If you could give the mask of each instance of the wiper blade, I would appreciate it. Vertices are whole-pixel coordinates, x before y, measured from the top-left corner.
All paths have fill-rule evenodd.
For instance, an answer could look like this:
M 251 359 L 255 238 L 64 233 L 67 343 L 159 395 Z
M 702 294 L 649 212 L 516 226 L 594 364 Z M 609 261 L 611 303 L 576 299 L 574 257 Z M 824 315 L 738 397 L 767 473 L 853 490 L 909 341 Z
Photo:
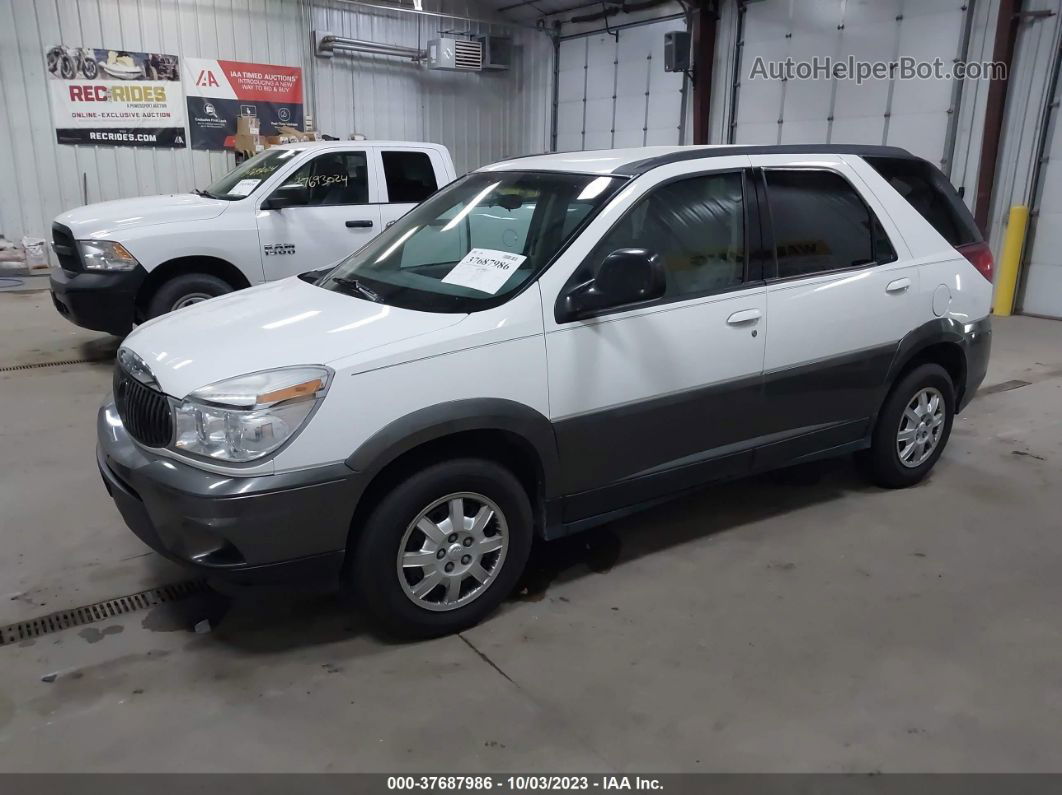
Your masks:
M 195 188 L 192 192 L 197 195 L 213 199 L 217 199 L 221 197 L 216 196 L 208 191 L 202 190 Z
M 373 302 L 378 303 L 382 302 L 380 296 L 375 292 L 365 286 L 355 279 L 344 277 L 333 277 L 333 282 L 349 289 Z

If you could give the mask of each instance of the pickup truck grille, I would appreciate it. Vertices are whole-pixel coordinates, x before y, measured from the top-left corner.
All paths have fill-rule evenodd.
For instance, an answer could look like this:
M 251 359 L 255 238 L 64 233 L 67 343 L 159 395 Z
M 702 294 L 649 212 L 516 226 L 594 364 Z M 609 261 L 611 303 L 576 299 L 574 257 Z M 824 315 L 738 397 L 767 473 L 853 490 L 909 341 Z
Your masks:
M 173 435 L 173 424 L 172 411 L 166 395 L 139 382 L 123 369 L 120 365 L 116 365 L 113 382 L 113 390 L 117 411 L 126 429 L 135 440 L 149 447 L 163 447 L 169 443 Z
M 80 272 L 84 270 L 77 244 L 69 228 L 56 222 L 52 224 L 53 248 L 61 268 L 66 271 L 75 272 Z

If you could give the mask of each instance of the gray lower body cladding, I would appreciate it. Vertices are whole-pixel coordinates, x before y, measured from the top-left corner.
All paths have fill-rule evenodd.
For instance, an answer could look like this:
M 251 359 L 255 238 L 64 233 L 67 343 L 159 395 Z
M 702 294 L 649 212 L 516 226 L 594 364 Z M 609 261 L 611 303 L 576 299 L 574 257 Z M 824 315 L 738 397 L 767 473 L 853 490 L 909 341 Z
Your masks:
M 235 478 L 204 471 L 172 459 L 150 454 L 134 443 L 121 425 L 108 422 L 108 405 L 99 410 L 97 461 L 104 483 L 129 528 L 146 544 L 171 560 L 234 580 L 250 582 L 278 582 L 305 577 L 337 577 L 345 554 L 351 519 L 361 491 L 359 478 L 343 464 L 275 475 Z
M 899 371 L 928 345 L 946 341 L 958 343 L 964 352 L 964 377 L 958 386 L 960 408 L 968 402 L 985 376 L 991 344 L 990 319 L 964 325 L 941 320 L 920 328 L 899 343 L 600 412 L 551 423 L 540 415 L 541 429 L 514 409 L 512 418 L 498 407 L 455 418 L 458 404 L 429 407 L 421 425 L 405 423 L 393 433 L 381 432 L 344 463 L 270 476 L 232 477 L 207 472 L 176 460 L 152 454 L 133 442 L 109 406 L 101 409 L 98 421 L 98 461 L 101 474 L 126 523 L 144 542 L 168 558 L 232 579 L 264 581 L 337 575 L 342 567 L 355 510 L 365 487 L 386 463 L 425 440 L 474 427 L 504 427 L 532 443 L 539 452 L 546 480 L 560 488 L 545 495 L 544 536 L 555 537 L 606 520 L 610 515 L 716 481 L 866 447 L 877 410 Z

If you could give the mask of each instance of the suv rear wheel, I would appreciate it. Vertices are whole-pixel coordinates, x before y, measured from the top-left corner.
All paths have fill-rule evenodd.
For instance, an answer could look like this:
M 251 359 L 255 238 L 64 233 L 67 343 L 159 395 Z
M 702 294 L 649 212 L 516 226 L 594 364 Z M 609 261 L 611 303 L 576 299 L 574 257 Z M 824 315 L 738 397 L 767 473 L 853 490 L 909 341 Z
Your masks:
M 513 473 L 490 460 L 467 458 L 434 464 L 412 475 L 386 495 L 373 510 L 360 532 L 349 573 L 350 584 L 361 604 L 381 628 L 391 634 L 412 637 L 429 637 L 456 632 L 474 625 L 495 609 L 513 589 L 527 561 L 532 539 L 532 517 L 529 497 Z
M 872 482 L 887 488 L 900 488 L 916 484 L 925 477 L 941 455 L 950 435 L 954 414 L 954 387 L 946 369 L 936 364 L 927 363 L 917 367 L 900 379 L 888 396 L 882 408 L 873 434 L 871 448 L 861 456 L 866 470 Z
M 201 273 L 181 274 L 169 280 L 160 286 L 148 303 L 147 314 L 148 319 L 218 296 L 232 292 L 233 288 L 229 283 L 214 275 Z

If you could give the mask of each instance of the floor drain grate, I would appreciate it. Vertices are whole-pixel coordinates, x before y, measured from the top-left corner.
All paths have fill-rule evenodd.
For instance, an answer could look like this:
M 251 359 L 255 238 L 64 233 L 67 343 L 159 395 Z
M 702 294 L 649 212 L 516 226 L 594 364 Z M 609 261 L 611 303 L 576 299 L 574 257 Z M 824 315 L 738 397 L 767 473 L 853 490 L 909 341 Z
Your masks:
M 104 363 L 112 360 L 105 358 L 81 358 L 44 362 L 38 362 L 14 365 L 0 366 L 0 372 L 9 372 L 74 365 L 83 364 Z
M 978 394 L 983 395 L 993 394 L 1012 390 L 1029 385 L 1030 382 L 1022 380 L 1010 380 L 980 389 Z
M 203 578 L 172 584 L 93 604 L 57 612 L 41 617 L 0 627 L 0 646 L 19 642 L 82 625 L 89 624 L 145 609 L 167 602 L 176 601 L 206 590 L 207 584 Z

